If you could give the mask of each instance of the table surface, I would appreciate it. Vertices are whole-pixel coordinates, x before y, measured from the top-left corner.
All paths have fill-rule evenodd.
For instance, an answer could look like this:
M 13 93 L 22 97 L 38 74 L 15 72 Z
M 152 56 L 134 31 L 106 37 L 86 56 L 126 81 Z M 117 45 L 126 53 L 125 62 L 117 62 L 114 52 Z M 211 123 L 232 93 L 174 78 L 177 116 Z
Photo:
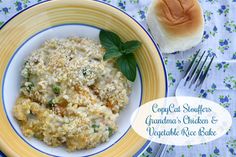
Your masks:
M 203 9 L 205 24 L 205 29 L 202 41 L 198 46 L 190 50 L 167 55 L 162 55 L 167 69 L 169 93 L 168 96 L 173 96 L 178 83 L 185 73 L 191 59 L 197 50 L 206 51 L 207 53 L 216 55 L 216 58 L 202 87 L 199 97 L 206 98 L 217 102 L 231 113 L 233 120 L 232 128 L 223 136 L 218 139 L 208 143 L 194 146 L 186 146 L 182 147 L 172 146 L 168 146 L 166 157 L 231 157 L 236 156 L 236 79 L 236 4 L 236 0 L 199 0 Z M 113 5 L 128 13 L 138 21 L 147 29 L 147 25 L 145 19 L 149 4 L 151 3 L 151 0 L 100 0 Z M 41 2 L 43 0 L 0 0 L 0 26 L 4 24 L 4 23 L 17 13 L 34 4 Z M 149 157 L 154 156 L 157 145 L 152 143 L 141 156 L 144 157 Z M 0 152 L 0 156 L 3 156 Z

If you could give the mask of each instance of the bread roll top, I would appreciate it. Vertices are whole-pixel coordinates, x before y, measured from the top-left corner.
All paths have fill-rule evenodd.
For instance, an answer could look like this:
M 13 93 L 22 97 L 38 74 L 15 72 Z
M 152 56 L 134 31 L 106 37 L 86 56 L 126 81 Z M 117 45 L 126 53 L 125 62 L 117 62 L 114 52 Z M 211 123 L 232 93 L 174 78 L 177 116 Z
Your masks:
M 199 33 L 204 24 L 203 19 L 202 11 L 199 3 L 198 0 L 156 0 L 155 8 L 155 12 L 157 20 L 159 21 L 160 25 L 165 33 L 170 37 L 175 37 L 190 36 Z

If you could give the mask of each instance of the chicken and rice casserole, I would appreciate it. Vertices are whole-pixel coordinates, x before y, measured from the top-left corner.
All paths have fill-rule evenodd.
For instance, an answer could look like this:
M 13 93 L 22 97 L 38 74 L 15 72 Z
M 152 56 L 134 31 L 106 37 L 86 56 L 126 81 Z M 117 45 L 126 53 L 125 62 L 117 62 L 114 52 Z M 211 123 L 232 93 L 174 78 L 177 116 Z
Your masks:
M 55 147 L 63 145 L 67 147 L 69 151 L 93 148 L 102 143 L 108 141 L 110 136 L 116 132 L 118 127 L 116 123 L 119 113 L 128 103 L 128 97 L 130 93 L 130 83 L 116 67 L 114 61 L 103 61 L 103 56 L 105 51 L 99 43 L 95 41 L 83 38 L 74 37 L 65 39 L 54 39 L 46 41 L 41 47 L 33 52 L 26 61 L 21 72 L 23 78 L 20 90 L 20 95 L 14 107 L 14 116 L 19 122 L 23 135 L 27 137 L 34 137 L 44 142 L 48 145 Z

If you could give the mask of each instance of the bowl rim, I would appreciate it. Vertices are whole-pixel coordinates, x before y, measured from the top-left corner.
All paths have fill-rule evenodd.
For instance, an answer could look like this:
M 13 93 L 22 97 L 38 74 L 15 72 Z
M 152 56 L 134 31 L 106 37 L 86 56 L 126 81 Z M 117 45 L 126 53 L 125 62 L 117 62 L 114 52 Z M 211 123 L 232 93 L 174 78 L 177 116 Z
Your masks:
M 163 57 L 159 48 L 157 44 L 154 40 L 151 34 L 135 19 L 130 15 L 123 10 L 113 5 L 102 1 L 96 0 L 90 0 L 99 3 L 101 3 L 108 6 L 113 8 L 121 12 L 126 16 L 130 18 L 132 20 L 137 24 L 139 25 L 139 26 L 146 34 L 150 39 L 155 47 L 157 51 L 160 58 L 161 64 L 163 69 L 165 81 L 165 97 L 168 96 L 168 83 L 167 72 L 166 67 L 163 60 Z M 6 21 L 5 22 L 1 27 L 0 25 L 0 31 L 12 20 L 20 14 L 32 8 L 41 4 L 46 3 L 52 1 L 57 1 L 55 0 L 48 0 L 44 1 L 38 2 L 37 3 L 30 6 L 25 9 L 24 9 L 17 13 Z M 145 148 L 151 144 L 151 141 L 149 140 L 147 140 L 143 146 L 138 150 L 137 151 L 133 156 L 135 157 L 141 154 L 145 149 Z M 3 148 L 1 151 L 7 154 L 11 154 L 10 152 Z M 5 68 L 4 72 L 4 74 L 6 70 Z M 36 35 L 35 33 L 33 36 Z M 17 52 L 16 50 L 14 53 Z M 113 145 L 112 143 L 111 147 Z M 22 43 L 21 45 L 23 45 Z M 12 57 L 14 57 L 13 55 Z M 93 153 L 92 155 L 94 155 Z
M 57 155 L 51 154 L 53 153 L 48 153 L 34 146 L 21 135 L 19 133 L 14 125 L 10 119 L 10 115 L 8 113 L 6 109 L 6 105 L 5 98 L 6 98 L 4 90 L 5 89 L 6 79 L 7 73 L 9 72 L 9 68 L 14 58 L 23 46 L 29 41 L 38 35 L 47 31 L 58 27 L 69 26 L 84 26 L 93 28 L 98 30 L 102 30 L 99 27 L 87 24 L 79 23 L 68 23 L 64 24 L 61 24 L 49 27 L 40 31 L 36 33 L 31 36 L 26 40 L 19 46 L 11 57 L 4 72 L 2 83 L 2 98 L 4 111 L 6 115 L 7 119 L 10 124 L 12 128 L 19 137 L 26 143 L 31 147 L 38 151 L 50 156 L 57 157 L 64 157 L 59 155 Z M 117 139 L 114 142 L 100 150 L 96 152 L 93 152 L 89 154 L 81 156 L 79 157 L 89 157 L 100 153 L 107 150 L 108 149 L 121 140 L 128 132 L 131 127 L 131 125 L 129 125 L 129 126 L 125 132 Z M 143 85 L 142 76 L 138 64 L 136 65 L 137 71 L 137 75 L 139 76 L 140 80 L 140 95 L 138 108 L 139 107 L 142 105 L 143 89 Z
M 2 98 L 4 111 L 7 117 L 7 119 L 13 129 L 18 136 L 26 143 L 31 147 L 47 155 L 52 156 L 59 157 L 63 157 L 61 156 L 55 155 L 51 153 L 48 153 L 34 146 L 21 135 L 19 133 L 12 122 L 9 117 L 10 117 L 6 109 L 6 104 L 5 100 L 6 96 L 4 91 L 6 82 L 6 78 L 8 71 L 9 73 L 9 68 L 14 58 L 23 46 L 29 41 L 38 35 L 47 31 L 54 28 L 66 26 L 84 26 L 93 28 L 98 30 L 102 30 L 99 27 L 87 24 L 79 23 L 67 23 L 65 24 L 61 24 L 49 27 L 40 31 L 36 33 L 31 36 L 19 46 L 10 59 L 4 72 L 2 83 Z M 125 132 L 113 143 L 96 152 L 90 153 L 91 154 L 80 156 L 83 157 L 87 157 L 95 155 L 107 150 L 108 149 L 121 140 L 127 133 L 131 127 L 131 125 L 129 125 L 129 126 Z M 137 74 L 140 78 L 140 95 L 138 108 L 139 107 L 142 105 L 143 91 L 143 84 L 142 77 L 138 63 L 136 66 L 137 70 Z

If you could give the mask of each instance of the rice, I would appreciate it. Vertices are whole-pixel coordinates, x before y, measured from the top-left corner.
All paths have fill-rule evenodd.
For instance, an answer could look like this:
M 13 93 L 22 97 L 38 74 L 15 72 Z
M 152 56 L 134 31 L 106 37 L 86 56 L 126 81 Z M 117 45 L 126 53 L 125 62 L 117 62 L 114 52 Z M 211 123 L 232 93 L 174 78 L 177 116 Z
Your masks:
M 128 97 L 130 93 L 130 83 L 116 67 L 114 61 L 103 61 L 104 50 L 100 44 L 92 40 L 74 37 L 65 39 L 54 39 L 47 41 L 38 49 L 33 52 L 26 61 L 21 72 L 23 78 L 20 90 L 20 95 L 16 102 L 13 112 L 20 125 L 23 134 L 27 137 L 34 137 L 46 143 L 47 145 L 55 147 L 63 145 L 67 147 L 69 151 L 93 148 L 102 143 L 108 141 L 111 136 L 117 131 L 118 127 L 116 123 L 119 113 L 128 103 Z

